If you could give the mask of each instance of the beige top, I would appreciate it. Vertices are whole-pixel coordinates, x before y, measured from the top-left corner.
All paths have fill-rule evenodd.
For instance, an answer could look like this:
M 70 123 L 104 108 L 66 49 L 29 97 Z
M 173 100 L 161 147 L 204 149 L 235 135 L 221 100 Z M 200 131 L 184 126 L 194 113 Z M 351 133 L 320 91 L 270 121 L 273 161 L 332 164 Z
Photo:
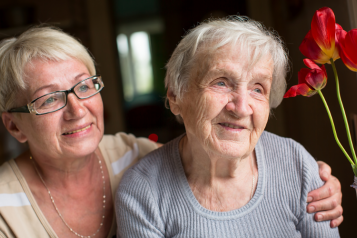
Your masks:
M 13 158 L 9 161 L 4 163 L 0 168 L 0 238 L 5 237 L 50 238 L 57 238 L 57 236 L 43 214 L 31 192 L 29 187 L 25 179 L 21 173 Z M 110 135 L 105 135 L 99 145 L 102 154 L 109 172 L 109 179 L 111 184 L 112 194 L 114 196 L 119 183 L 125 171 L 145 155 L 151 151 L 157 148 L 156 144 L 145 138 L 137 138 L 130 134 L 118 133 L 114 136 Z M 112 238 L 116 233 L 116 221 L 114 212 L 113 224 L 107 238 Z

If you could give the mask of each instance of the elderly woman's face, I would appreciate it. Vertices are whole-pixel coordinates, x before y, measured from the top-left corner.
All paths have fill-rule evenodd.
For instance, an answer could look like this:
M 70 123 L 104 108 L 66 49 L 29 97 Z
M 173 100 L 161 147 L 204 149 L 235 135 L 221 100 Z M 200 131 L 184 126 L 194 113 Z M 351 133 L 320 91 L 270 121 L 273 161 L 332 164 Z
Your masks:
M 262 57 L 262 59 L 250 67 L 250 56 L 245 52 L 240 52 L 229 46 L 225 46 L 210 54 L 205 54 L 200 52 L 197 62 L 191 72 L 188 92 L 184 95 L 182 101 L 178 101 L 178 106 L 185 125 L 188 138 L 192 140 L 188 143 L 199 143 L 205 150 L 208 154 L 212 153 L 227 158 L 247 157 L 253 150 L 258 140 L 266 125 L 270 111 L 269 104 L 269 96 L 272 82 L 273 68 L 273 64 L 270 56 Z
M 45 156 L 54 158 L 83 156 L 87 155 L 95 150 L 102 137 L 104 128 L 103 121 L 103 106 L 100 93 L 86 99 L 78 99 L 72 92 L 68 96 L 67 105 L 62 109 L 58 111 L 43 115 L 22 114 L 21 117 L 16 117 L 17 125 L 32 149 L 36 151 L 37 155 L 42 153 Z M 25 67 L 25 80 L 28 86 L 25 92 L 19 98 L 18 105 L 26 104 L 35 99 L 50 92 L 61 90 L 67 90 L 73 87 L 78 82 L 91 76 L 88 70 L 84 64 L 73 59 L 58 62 L 48 61 L 34 60 Z

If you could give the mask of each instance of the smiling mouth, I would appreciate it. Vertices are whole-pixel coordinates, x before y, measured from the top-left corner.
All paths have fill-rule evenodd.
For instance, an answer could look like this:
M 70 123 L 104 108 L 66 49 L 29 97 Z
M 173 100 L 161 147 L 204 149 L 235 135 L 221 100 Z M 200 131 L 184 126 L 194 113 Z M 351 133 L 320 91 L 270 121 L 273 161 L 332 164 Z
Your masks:
M 81 129 L 69 132 L 65 133 L 63 133 L 63 135 L 67 135 L 76 133 L 82 131 L 83 131 L 91 127 L 91 124 Z
M 239 126 L 227 123 L 218 123 L 222 126 L 229 127 L 229 128 L 236 129 L 244 129 L 244 127 Z

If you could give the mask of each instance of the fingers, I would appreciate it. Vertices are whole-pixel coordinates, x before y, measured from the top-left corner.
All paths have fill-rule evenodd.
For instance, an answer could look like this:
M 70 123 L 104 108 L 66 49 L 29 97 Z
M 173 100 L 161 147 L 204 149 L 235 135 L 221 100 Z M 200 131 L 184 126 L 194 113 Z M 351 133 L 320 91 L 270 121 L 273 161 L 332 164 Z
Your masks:
M 327 211 L 321 212 L 316 213 L 314 217 L 316 221 L 322 221 L 331 220 L 330 225 L 332 228 L 335 227 L 339 226 L 342 222 L 343 220 L 343 215 L 342 217 L 343 210 L 342 206 L 338 205 L 335 209 Z
M 324 220 L 328 220 L 335 219 L 342 215 L 342 206 L 341 208 L 342 197 L 337 193 L 328 198 L 324 199 L 308 204 L 307 208 L 307 212 L 310 213 L 322 211 L 326 212 L 323 214 L 319 214 L 322 215 L 327 214 L 328 219 L 322 219 Z M 338 213 L 341 212 L 341 214 Z
M 332 196 L 335 194 L 339 194 L 340 198 L 342 199 L 341 185 L 339 181 L 336 177 L 332 176 L 330 176 L 330 177 L 322 187 L 312 191 L 308 194 L 307 198 L 307 202 L 318 201 Z
M 330 223 L 330 227 L 333 228 L 338 226 L 342 223 L 344 219 L 342 215 L 336 219 L 333 219 Z
M 321 178 L 323 181 L 327 181 L 330 178 L 331 174 L 331 167 L 329 165 L 322 161 L 317 161 L 317 163 L 319 167 L 319 174 Z
M 343 209 L 341 205 L 342 201 L 342 197 L 341 188 L 340 182 L 334 176 L 330 176 L 332 177 L 327 181 L 325 185 L 317 190 L 310 192 L 309 195 L 312 201 L 307 207 L 307 212 L 310 213 L 317 212 L 315 215 L 315 220 L 320 221 L 331 220 L 330 225 L 332 227 L 338 226 L 342 223 L 343 219 L 342 212 L 343 214 Z

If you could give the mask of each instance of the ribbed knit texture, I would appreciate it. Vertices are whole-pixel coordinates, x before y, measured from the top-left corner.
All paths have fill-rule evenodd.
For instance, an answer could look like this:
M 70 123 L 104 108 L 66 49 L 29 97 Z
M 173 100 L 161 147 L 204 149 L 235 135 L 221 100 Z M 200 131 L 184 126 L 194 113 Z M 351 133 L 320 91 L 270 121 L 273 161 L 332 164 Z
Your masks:
M 194 196 L 187 181 L 181 161 L 178 144 L 182 136 L 175 139 L 159 149 L 154 151 L 146 156 L 136 165 L 127 171 L 120 183 L 116 196 L 116 213 L 118 225 L 118 237 L 180 237 L 184 238 L 199 237 L 285 237 L 283 238 L 306 237 L 318 238 L 339 237 L 338 228 L 331 229 L 328 222 L 314 222 L 313 215 L 306 212 L 306 205 L 307 193 L 323 185 L 318 173 L 318 166 L 310 154 L 299 144 L 293 140 L 280 137 L 265 131 L 261 136 L 255 148 L 258 168 L 258 183 L 254 196 L 246 205 L 238 209 L 227 212 L 217 212 L 208 210 L 200 205 Z

